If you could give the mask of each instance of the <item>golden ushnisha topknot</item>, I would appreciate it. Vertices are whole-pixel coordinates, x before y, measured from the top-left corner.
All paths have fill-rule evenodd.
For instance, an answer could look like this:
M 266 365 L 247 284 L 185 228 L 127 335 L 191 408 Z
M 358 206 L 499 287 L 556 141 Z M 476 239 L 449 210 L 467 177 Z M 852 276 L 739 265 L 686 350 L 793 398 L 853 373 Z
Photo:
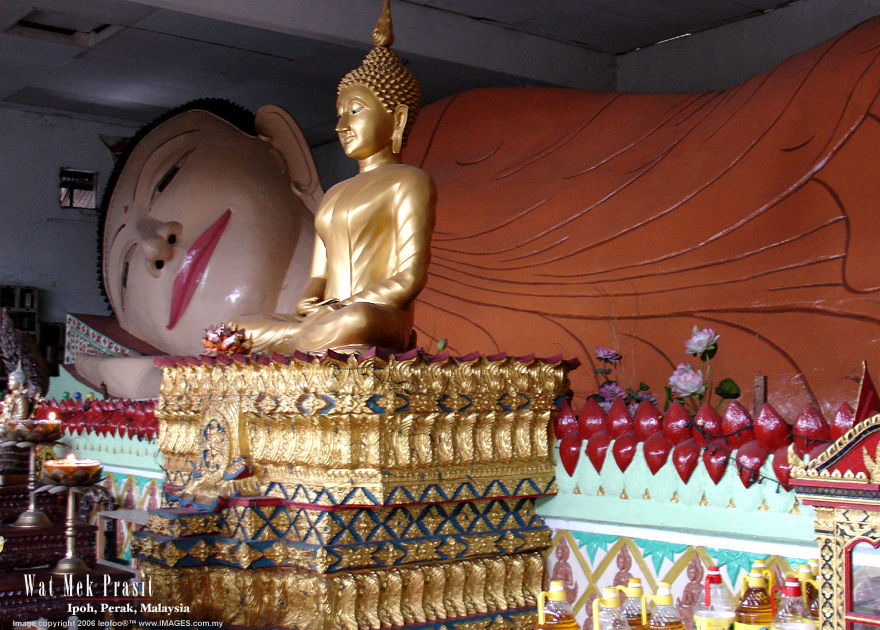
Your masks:
M 345 75 L 339 84 L 337 93 L 352 85 L 363 85 L 371 90 L 389 113 L 393 113 L 398 105 L 405 105 L 409 109 L 403 137 L 404 144 L 421 106 L 422 96 L 421 86 L 413 73 L 406 68 L 404 62 L 390 47 L 394 40 L 390 11 L 390 0 L 385 0 L 382 11 L 372 35 L 374 47 L 367 55 L 361 65 Z

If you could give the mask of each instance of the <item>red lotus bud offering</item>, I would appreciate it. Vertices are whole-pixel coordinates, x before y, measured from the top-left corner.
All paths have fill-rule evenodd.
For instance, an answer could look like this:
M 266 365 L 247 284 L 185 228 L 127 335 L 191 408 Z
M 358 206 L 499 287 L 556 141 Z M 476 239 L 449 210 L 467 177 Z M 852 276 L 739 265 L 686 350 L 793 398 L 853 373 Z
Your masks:
M 721 432 L 726 436 L 725 439 L 732 449 L 737 449 L 742 445 L 754 439 L 753 421 L 751 417 L 744 407 L 738 401 L 731 401 L 726 408 L 722 423 Z
M 790 445 L 784 445 L 775 450 L 773 454 L 772 465 L 776 477 L 786 490 L 790 490 L 789 482 L 790 478 L 791 466 L 788 459 L 788 449 Z
M 634 418 L 634 432 L 637 440 L 644 442 L 655 433 L 662 431 L 662 418 L 660 413 L 652 403 L 646 400 L 642 400 L 638 406 Z
M 698 411 L 694 419 L 693 436 L 700 446 L 704 446 L 710 441 L 714 442 L 718 440 L 718 436 L 722 433 L 722 419 L 715 409 L 709 403 L 704 403 Z
M 654 475 L 665 464 L 673 447 L 672 443 L 668 440 L 662 432 L 658 431 L 653 434 L 644 442 L 643 451 L 644 457 L 650 471 Z
M 673 401 L 670 405 L 663 419 L 663 431 L 665 436 L 672 444 L 676 445 L 692 437 L 690 424 L 692 419 L 684 407 L 677 401 Z
M 754 435 L 759 444 L 765 448 L 771 450 L 775 450 L 781 446 L 790 442 L 791 431 L 789 426 L 784 420 L 769 404 L 764 404 L 754 422 Z
M 636 446 L 638 442 L 634 432 L 630 431 L 616 438 L 612 447 L 612 454 L 620 470 L 624 473 L 632 461 L 636 452 Z
M 720 447 L 710 447 L 703 452 L 702 458 L 704 465 L 711 480 L 717 485 L 720 481 L 727 469 L 730 454 Z
M 676 446 L 673 452 L 672 457 L 673 463 L 683 483 L 687 483 L 696 467 L 698 462 L 701 448 L 694 438 L 689 438 Z
M 606 429 L 610 437 L 614 439 L 633 429 L 633 421 L 629 414 L 626 404 L 622 398 L 616 398 L 612 404 L 606 419 Z
M 590 460 L 597 472 L 601 472 L 607 451 L 611 441 L 611 438 L 605 429 L 594 434 L 588 442 L 586 451 Z
M 739 475 L 742 483 L 747 488 L 754 484 L 760 477 L 760 469 L 766 460 L 769 451 L 756 440 L 753 440 L 742 446 L 738 451 L 736 457 L 736 462 L 739 469 Z
M 814 406 L 808 404 L 795 421 L 792 431 L 795 450 L 801 458 L 820 444 L 825 444 L 830 438 L 830 426 Z
M 594 398 L 587 397 L 578 417 L 578 429 L 582 438 L 588 439 L 597 432 L 605 429 L 605 413 Z
M 559 456 L 565 470 L 569 476 L 572 476 L 576 468 L 580 453 L 582 443 L 582 439 L 578 433 L 572 433 L 561 439 L 559 451 Z
M 578 421 L 572 409 L 568 400 L 563 400 L 554 420 L 553 426 L 555 435 L 557 439 L 563 438 L 573 433 L 577 433 L 578 429 Z
M 836 440 L 848 431 L 854 426 L 855 412 L 848 403 L 844 402 L 840 406 L 835 412 L 830 427 L 830 440 Z

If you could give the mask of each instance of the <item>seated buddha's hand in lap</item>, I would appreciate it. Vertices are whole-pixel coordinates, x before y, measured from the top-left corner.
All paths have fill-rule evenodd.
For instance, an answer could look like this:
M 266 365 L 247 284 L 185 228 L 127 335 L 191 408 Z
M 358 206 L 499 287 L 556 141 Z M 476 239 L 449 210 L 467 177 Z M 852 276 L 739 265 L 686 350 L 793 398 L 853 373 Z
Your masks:
M 297 312 L 299 315 L 304 317 L 312 315 L 320 311 L 323 307 L 334 304 L 338 302 L 337 298 L 323 299 L 320 297 L 312 296 L 300 300 L 297 305 Z

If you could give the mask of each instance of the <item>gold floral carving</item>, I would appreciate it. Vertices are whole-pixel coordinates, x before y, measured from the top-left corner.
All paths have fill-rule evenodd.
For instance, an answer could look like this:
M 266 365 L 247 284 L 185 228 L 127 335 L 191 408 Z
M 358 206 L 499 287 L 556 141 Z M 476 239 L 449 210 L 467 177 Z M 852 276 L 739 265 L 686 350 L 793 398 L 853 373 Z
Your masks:
M 179 561 L 187 555 L 186 551 L 179 548 L 172 542 L 168 542 L 164 547 L 162 555 L 163 555 L 166 563 L 170 566 L 174 566 Z
M 219 541 L 214 544 L 215 550 L 214 556 L 216 560 L 231 563 L 236 562 L 236 556 L 235 554 L 237 545 L 234 543 L 224 543 Z
M 211 555 L 214 553 L 214 549 L 213 544 L 207 543 L 204 539 L 199 541 L 189 549 L 187 551 L 188 555 L 198 559 L 203 562 Z
M 468 556 L 478 556 L 487 555 L 499 552 L 496 543 L 499 537 L 494 535 L 474 537 L 469 540 L 468 550 L 465 555 Z
M 557 397 L 568 389 L 566 364 L 477 357 L 469 361 L 340 357 L 310 360 L 192 363 L 164 369 L 157 414 L 167 484 L 186 487 L 184 496 L 205 499 L 235 492 L 285 499 L 287 507 L 254 504 L 230 506 L 208 523 L 152 517 L 143 538 L 142 569 L 153 580 L 160 601 L 188 603 L 190 619 L 221 619 L 229 625 L 247 627 L 277 626 L 304 630 L 390 627 L 435 622 L 450 630 L 532 627 L 536 620 L 532 609 L 543 581 L 543 551 L 550 543 L 550 533 L 534 515 L 534 501 L 515 497 L 555 492 L 555 463 L 548 429 Z M 172 539 L 199 533 L 233 540 L 206 538 L 185 552 Z M 217 560 L 236 565 L 177 566 L 186 554 L 202 562 Z M 223 477 L 249 465 L 254 475 L 232 483 Z M 275 566 L 255 569 L 261 559 L 269 559 Z M 466 506 L 452 511 L 448 502 Z M 216 531 L 222 517 L 225 531 Z
M 389 570 L 357 571 L 322 576 L 293 570 L 278 569 L 244 570 L 225 567 L 200 567 L 177 569 L 145 562 L 142 570 L 151 578 L 155 597 L 160 601 L 171 603 L 187 603 L 192 610 L 185 618 L 193 620 L 222 619 L 232 625 L 330 629 L 400 625 L 476 615 L 519 608 L 517 601 L 533 600 L 541 586 L 540 573 L 536 580 L 533 568 L 543 563 L 542 554 L 534 553 Z M 247 601 L 247 606 L 228 606 L 230 602 Z M 514 589 L 519 597 L 510 597 Z
M 277 565 L 281 565 L 285 564 L 288 556 L 287 550 L 285 546 L 281 541 L 274 544 L 263 550 L 263 556 Z
M 236 550 L 236 557 L 238 562 L 243 568 L 247 568 L 251 564 L 262 557 L 262 552 L 246 543 L 241 543 Z
M 387 544 L 378 551 L 374 553 L 374 558 L 378 561 L 386 565 L 392 565 L 408 554 L 406 550 L 394 544 Z
M 437 556 L 437 548 L 441 541 L 437 540 L 427 540 L 429 541 L 411 543 L 407 547 L 407 560 L 413 562 L 426 562 L 434 560 Z
M 438 551 L 448 557 L 457 557 L 469 547 L 465 544 L 461 542 L 456 538 L 451 536 L 444 540 L 442 544 L 438 547 Z
M 475 472 L 479 493 L 495 479 L 515 485 L 521 478 L 532 478 L 539 484 L 550 484 L 554 470 L 547 429 L 555 398 L 567 387 L 566 365 L 510 359 L 428 363 L 419 357 L 405 361 L 375 359 L 360 363 L 353 357 L 346 361 L 330 358 L 309 362 L 194 365 L 165 368 L 157 414 L 160 425 L 159 443 L 169 478 L 187 478 L 194 462 L 198 463 L 201 476 L 186 487 L 189 494 L 207 493 L 211 485 L 222 485 L 222 474 L 243 461 L 254 464 L 263 484 L 268 478 L 288 488 L 300 486 L 317 493 L 328 484 L 336 497 L 345 497 L 355 485 L 364 487 L 381 498 L 400 485 L 419 494 L 442 480 L 442 490 L 453 492 Z M 211 462 L 201 462 L 207 439 L 210 443 Z M 412 498 L 401 497 L 400 503 L 412 502 Z
M 377 545 L 360 545 L 333 552 L 339 559 L 339 563 L 335 566 L 339 569 L 345 569 L 351 567 L 361 567 L 373 565 L 373 555 L 377 549 Z

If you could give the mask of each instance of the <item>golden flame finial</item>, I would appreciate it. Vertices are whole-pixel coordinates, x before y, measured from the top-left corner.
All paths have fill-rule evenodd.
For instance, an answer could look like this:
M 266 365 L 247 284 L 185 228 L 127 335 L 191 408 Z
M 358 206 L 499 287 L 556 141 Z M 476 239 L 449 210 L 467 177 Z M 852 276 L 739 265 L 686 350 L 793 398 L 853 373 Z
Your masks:
M 390 0 L 384 0 L 382 11 L 372 34 L 372 41 L 375 47 L 389 48 L 393 43 L 394 39 L 390 9 Z

